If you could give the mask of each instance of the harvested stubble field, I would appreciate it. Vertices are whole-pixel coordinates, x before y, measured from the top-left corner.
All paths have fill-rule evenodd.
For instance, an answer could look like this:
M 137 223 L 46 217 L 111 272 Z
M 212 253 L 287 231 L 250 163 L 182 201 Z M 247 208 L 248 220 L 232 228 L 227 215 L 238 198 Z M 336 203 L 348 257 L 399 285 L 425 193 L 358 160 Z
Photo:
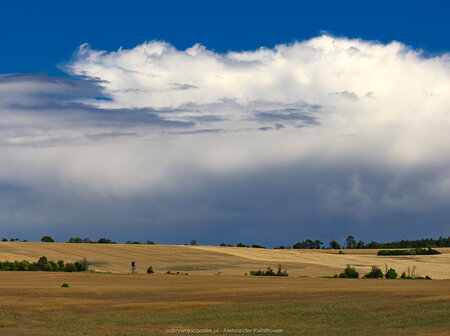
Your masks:
M 275 268 L 280 264 L 287 268 L 290 276 L 329 276 L 339 272 L 348 264 L 354 265 L 361 274 L 369 272 L 372 266 L 378 266 L 384 270 L 386 265 L 394 268 L 400 273 L 415 266 L 417 275 L 428 275 L 435 279 L 450 279 L 450 248 L 437 249 L 443 254 L 427 256 L 376 256 L 377 250 L 345 250 L 345 254 L 337 254 L 337 250 L 283 250 L 206 246 L 104 244 L 79 244 L 57 243 L 15 242 L 0 242 L 0 260 L 22 260 L 35 261 L 41 256 L 45 256 L 50 260 L 56 261 L 61 259 L 67 262 L 73 262 L 86 257 L 91 268 L 102 272 L 125 273 L 130 272 L 130 261 L 136 261 L 139 273 L 145 273 L 146 268 L 151 265 L 158 272 L 187 272 L 191 274 L 198 274 L 211 275 L 219 273 L 223 275 L 243 275 L 251 270 L 269 267 Z
M 0 318 L 0 335 L 109 335 L 169 335 L 166 329 L 217 329 L 232 328 L 236 329 L 253 328 L 283 329 L 283 335 L 447 335 L 450 328 L 450 281 L 391 280 L 296 278 L 282 278 L 197 275 L 145 275 L 18 272 L 2 272 L 0 276 L 1 313 Z M 70 288 L 60 288 L 62 282 L 70 283 Z M 220 332 L 216 335 L 228 334 Z
M 140 264 L 152 264 L 158 274 L 151 275 L 26 272 L 0 272 L 0 335 L 171 335 L 166 330 L 199 329 L 218 329 L 217 335 L 234 335 L 223 332 L 224 328 L 245 330 L 258 329 L 283 329 L 283 335 L 447 335 L 450 328 L 450 280 L 389 280 L 305 278 L 291 275 L 287 277 L 250 277 L 242 274 L 257 266 L 275 266 L 279 263 L 292 265 L 297 275 L 319 276 L 324 273 L 329 275 L 349 261 L 337 259 L 340 267 L 325 264 L 325 271 L 320 271 L 322 264 L 311 262 L 324 257 L 323 263 L 330 263 L 333 258 L 343 257 L 352 258 L 359 255 L 334 255 L 321 252 L 299 252 L 292 255 L 302 260 L 295 263 L 290 251 L 255 251 L 251 249 L 175 246 L 147 246 L 20 243 L 2 243 L 0 250 L 0 260 L 33 259 L 45 254 L 49 259 L 71 261 L 86 257 L 99 264 L 94 268 L 127 273 L 130 260 L 136 260 Z M 448 253 L 436 256 L 419 256 L 422 264 L 440 265 L 445 269 L 440 273 L 426 272 L 432 276 L 439 273 L 448 278 Z M 172 267 L 188 271 L 189 275 L 170 275 L 162 273 Z M 361 262 L 370 263 L 376 256 L 371 251 Z M 61 283 L 68 283 L 70 288 L 61 288 Z M 270 334 L 253 332 L 248 334 Z M 423 257 L 432 258 L 428 262 Z

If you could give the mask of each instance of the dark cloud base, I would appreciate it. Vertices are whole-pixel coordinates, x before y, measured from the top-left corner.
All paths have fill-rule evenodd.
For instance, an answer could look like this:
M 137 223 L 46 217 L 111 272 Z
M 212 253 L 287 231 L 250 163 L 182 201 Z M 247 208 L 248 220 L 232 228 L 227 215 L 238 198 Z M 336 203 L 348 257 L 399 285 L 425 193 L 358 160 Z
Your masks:
M 131 197 L 101 197 L 83 196 L 51 188 L 36 190 L 16 186 L 12 183 L 3 183 L 0 189 L 0 211 L 10 217 L 2 218 L 3 235 L 37 239 L 44 234 L 52 234 L 62 241 L 73 235 L 94 237 L 107 236 L 119 241 L 147 238 L 163 243 L 185 243 L 194 238 L 203 244 L 216 244 L 222 241 L 233 242 L 261 243 L 270 246 L 293 243 L 307 238 L 317 238 L 327 242 L 332 239 L 342 240 L 349 233 L 361 239 L 383 241 L 443 236 L 448 235 L 448 221 L 450 211 L 444 202 L 429 199 L 414 181 L 419 175 L 431 181 L 435 178 L 432 173 L 418 172 L 402 178 L 397 172 L 387 171 L 382 172 L 365 167 L 349 172 L 344 168 L 325 169 L 312 166 L 293 165 L 289 168 L 267 170 L 255 175 L 235 175 L 220 179 L 205 174 L 197 177 L 178 177 L 177 188 L 173 193 L 161 192 L 149 196 L 145 193 Z M 360 194 L 354 194 L 356 176 L 360 187 Z M 409 204 L 400 205 L 404 198 L 409 198 Z M 392 204 L 387 204 L 385 199 L 390 199 Z M 390 187 L 395 184 L 395 191 Z

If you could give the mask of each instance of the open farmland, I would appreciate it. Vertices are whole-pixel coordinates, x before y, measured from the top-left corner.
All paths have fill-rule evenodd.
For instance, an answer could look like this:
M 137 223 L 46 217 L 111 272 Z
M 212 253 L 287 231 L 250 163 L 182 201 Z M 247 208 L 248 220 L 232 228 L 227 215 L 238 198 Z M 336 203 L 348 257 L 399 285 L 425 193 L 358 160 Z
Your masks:
M 428 256 L 376 257 L 376 250 L 347 251 L 344 255 L 325 250 L 316 251 L 294 250 L 270 250 L 243 248 L 196 246 L 71 244 L 59 243 L 0 243 L 0 260 L 35 260 L 43 254 L 52 260 L 62 259 L 68 263 L 87 257 L 94 269 L 111 273 L 17 272 L 0 272 L 0 335 L 62 336 L 69 335 L 156 335 L 184 334 L 195 329 L 213 332 L 217 335 L 250 334 L 272 335 L 281 330 L 280 335 L 447 335 L 450 328 L 450 280 L 324 279 L 319 276 L 339 273 L 346 264 L 353 264 L 362 274 L 372 266 L 386 263 L 401 272 L 409 266 L 416 265 L 417 273 L 443 279 L 450 279 L 449 260 L 449 249 L 439 249 L 444 254 Z M 259 277 L 243 276 L 251 270 L 279 264 L 288 267 L 289 277 Z M 135 275 L 128 274 L 131 260 L 137 261 L 139 274 Z M 143 274 L 148 265 L 155 267 L 156 275 Z M 170 271 L 190 274 L 171 275 L 163 273 Z M 68 283 L 70 288 L 61 288 L 62 283 Z
M 129 273 L 131 261 L 137 261 L 138 273 L 145 273 L 146 268 L 151 265 L 157 273 L 172 272 L 187 272 L 191 274 L 213 275 L 219 273 L 223 275 L 243 275 L 251 270 L 269 267 L 275 268 L 280 264 L 287 268 L 290 276 L 308 276 L 312 277 L 329 276 L 339 272 L 348 264 L 354 265 L 361 274 L 367 273 L 374 264 L 384 270 L 386 265 L 395 268 L 399 274 L 409 267 L 416 266 L 416 273 L 423 276 L 428 275 L 435 279 L 450 279 L 450 248 L 437 249 L 443 254 L 427 256 L 376 256 L 376 250 L 345 250 L 345 254 L 337 254 L 337 250 L 280 250 L 206 246 L 156 245 L 99 244 L 38 243 L 33 242 L 0 242 L 0 260 L 22 260 L 35 261 L 41 256 L 45 256 L 50 260 L 56 261 L 61 259 L 67 262 L 73 262 L 86 257 L 91 268 L 102 272 Z
M 288 277 L 287 278 L 203 275 L 145 275 L 24 272 L 0 272 L 0 335 L 58 336 L 75 335 L 171 335 L 166 331 L 173 328 L 178 331 L 185 329 L 216 329 L 219 335 L 232 335 L 232 332 L 224 332 L 225 328 L 234 329 L 282 329 L 281 335 L 447 335 L 450 327 L 450 280 L 420 281 L 416 280 L 327 279 Z M 63 282 L 70 283 L 70 288 L 60 288 Z M 267 335 L 271 333 L 257 333 Z

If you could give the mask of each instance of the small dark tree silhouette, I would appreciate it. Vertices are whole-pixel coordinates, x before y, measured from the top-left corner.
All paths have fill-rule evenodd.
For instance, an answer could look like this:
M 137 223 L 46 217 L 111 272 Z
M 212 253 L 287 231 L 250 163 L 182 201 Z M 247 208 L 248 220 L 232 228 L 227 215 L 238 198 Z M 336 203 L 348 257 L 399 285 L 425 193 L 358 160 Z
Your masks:
M 54 242 L 54 239 L 50 236 L 43 236 L 41 239 L 42 242 Z
M 339 274 L 339 278 L 359 278 L 359 274 L 355 269 L 355 268 L 349 265 L 347 265 L 347 267 L 343 270 L 345 271 Z
M 397 274 L 395 270 L 393 268 L 389 268 L 391 269 L 388 269 L 385 275 L 385 278 L 388 279 L 395 279 L 397 278 Z

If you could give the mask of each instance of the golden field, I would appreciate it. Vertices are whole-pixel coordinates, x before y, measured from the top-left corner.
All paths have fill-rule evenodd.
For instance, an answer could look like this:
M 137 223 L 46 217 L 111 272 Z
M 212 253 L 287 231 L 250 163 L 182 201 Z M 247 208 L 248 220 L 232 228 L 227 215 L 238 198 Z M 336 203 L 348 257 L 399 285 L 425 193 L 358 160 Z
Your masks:
M 129 273 L 131 261 L 137 261 L 138 273 L 145 273 L 148 266 L 152 265 L 157 273 L 163 273 L 167 271 L 209 275 L 220 273 L 224 275 L 243 275 L 251 270 L 264 269 L 269 266 L 275 268 L 280 264 L 287 268 L 290 276 L 308 276 L 315 277 L 332 275 L 341 271 L 348 264 L 354 265 L 361 274 L 367 273 L 374 264 L 384 270 L 386 266 L 396 269 L 399 274 L 409 267 L 416 266 L 416 274 L 423 276 L 428 275 L 435 279 L 450 279 L 450 248 L 437 249 L 443 253 L 441 255 L 421 256 L 394 256 L 382 257 L 376 255 L 377 250 L 344 250 L 346 254 L 337 254 L 337 250 L 283 250 L 206 246 L 162 245 L 95 244 L 44 243 L 36 242 L 0 242 L 0 260 L 22 260 L 35 261 L 41 256 L 46 256 L 49 260 L 71 262 L 87 258 L 91 268 L 102 272 Z
M 450 280 L 394 280 L 338 279 L 283 277 L 267 277 L 200 275 L 146 275 L 26 272 L 0 272 L 0 335 L 56 336 L 77 335 L 169 335 L 168 330 L 201 329 L 214 329 L 219 331 L 216 335 L 233 335 L 222 331 L 226 329 L 282 329 L 282 335 L 447 335 L 450 328 Z M 68 283 L 70 288 L 61 288 L 61 283 Z
M 86 256 L 93 269 L 110 273 L 16 272 L 0 272 L 0 335 L 54 336 L 85 335 L 207 335 L 213 333 L 217 335 L 318 335 L 428 335 L 439 336 L 450 335 L 450 280 L 408 280 L 319 278 L 342 271 L 346 264 L 353 264 L 362 275 L 373 265 L 384 267 L 385 263 L 401 272 L 415 265 L 418 273 L 438 279 L 450 279 L 450 249 L 440 249 L 443 254 L 432 256 L 376 257 L 376 250 L 348 251 L 343 255 L 327 250 L 313 251 L 295 250 L 263 250 L 259 249 L 203 246 L 121 245 L 2 242 L 0 246 L 0 260 L 35 260 L 44 254 L 51 260 L 77 261 Z M 289 277 L 260 277 L 244 276 L 251 270 L 271 266 L 275 268 L 279 263 L 288 268 Z M 137 261 L 139 274 L 135 275 L 128 274 L 131 260 Z M 157 273 L 150 275 L 144 274 L 148 265 L 152 265 Z M 171 275 L 163 273 L 169 271 L 189 274 Z M 70 288 L 61 288 L 62 283 L 68 283 Z

